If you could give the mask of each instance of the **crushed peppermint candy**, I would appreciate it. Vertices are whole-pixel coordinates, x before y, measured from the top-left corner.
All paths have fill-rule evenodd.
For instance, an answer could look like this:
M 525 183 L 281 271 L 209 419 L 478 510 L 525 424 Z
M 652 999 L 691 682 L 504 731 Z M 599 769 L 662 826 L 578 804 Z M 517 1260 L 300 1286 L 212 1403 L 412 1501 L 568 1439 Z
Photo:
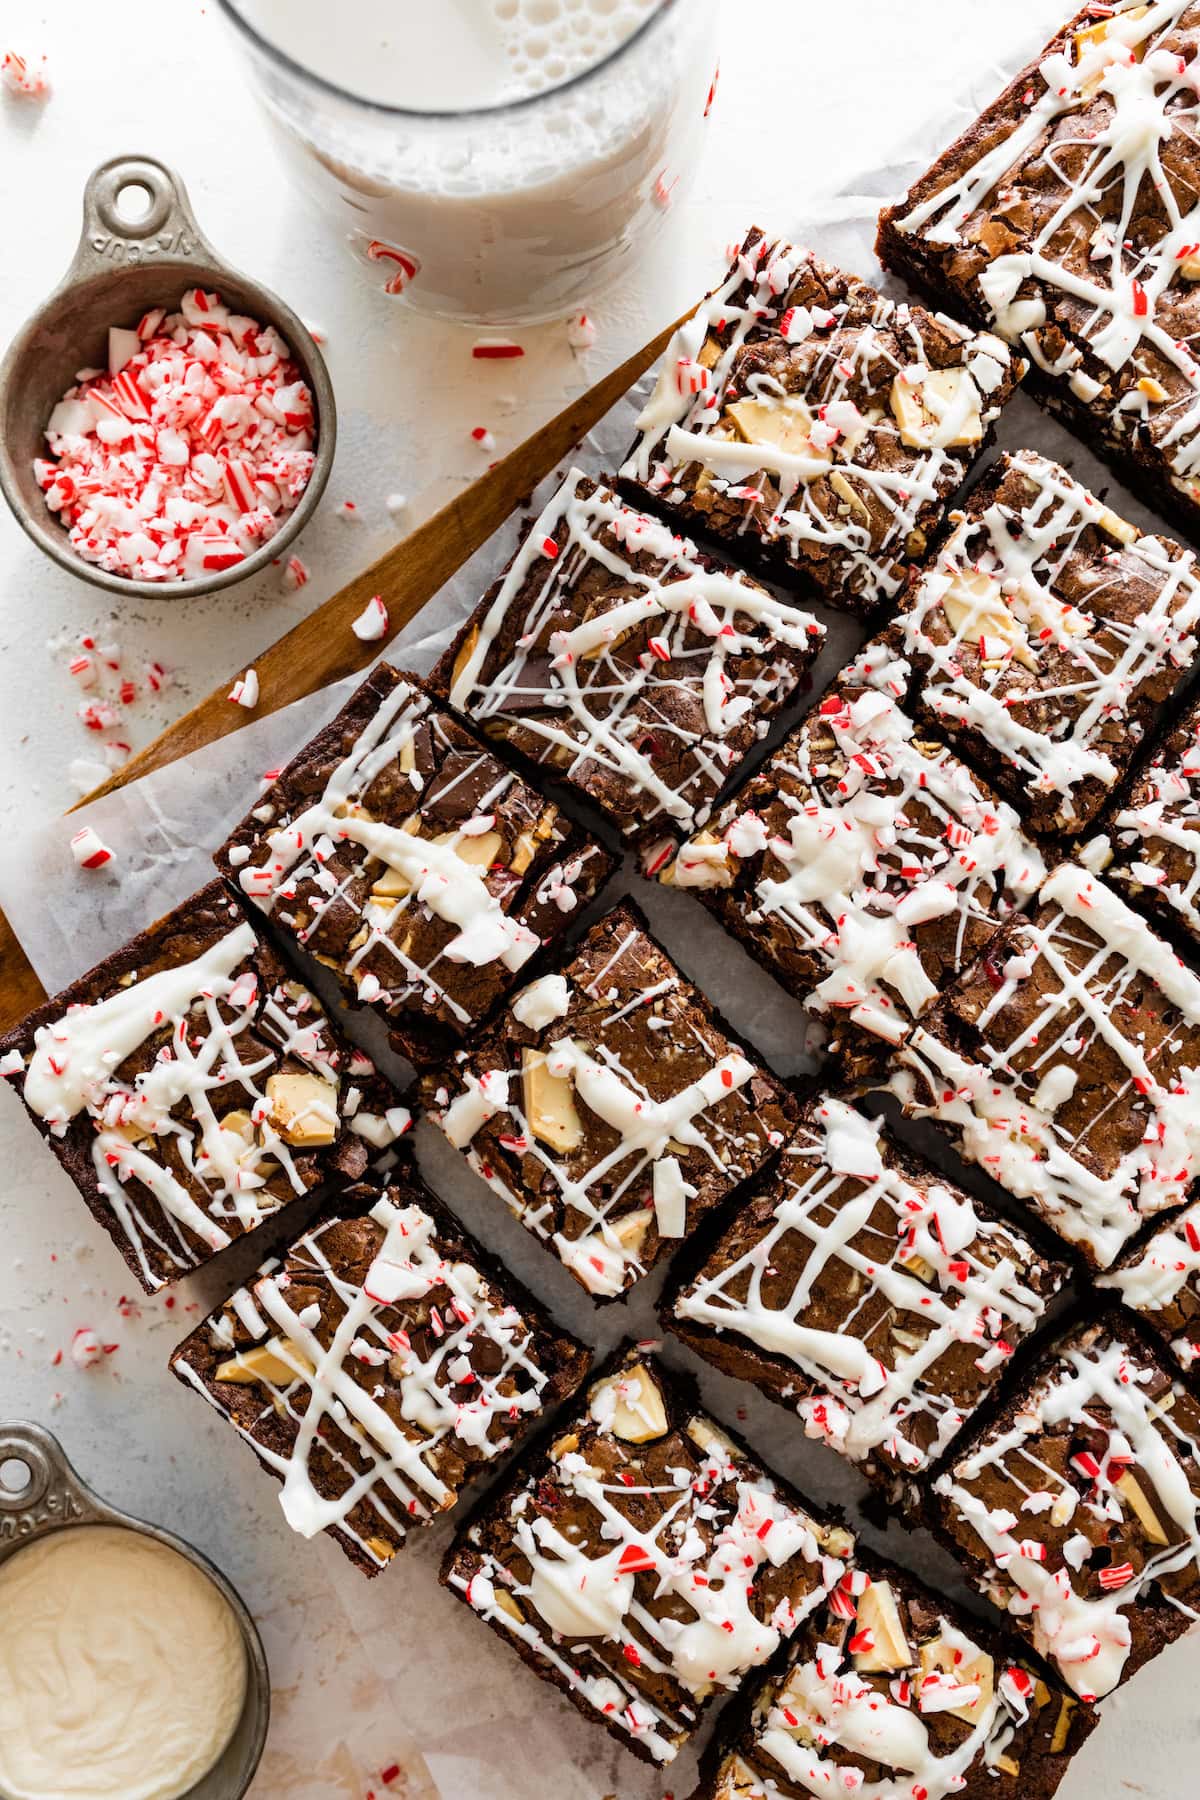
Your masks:
M 92 826 L 85 826 L 73 835 L 70 841 L 72 854 L 77 865 L 83 869 L 96 870 L 113 861 L 114 853 L 100 838 Z
M 83 370 L 53 410 L 45 431 L 54 460 L 35 458 L 34 473 L 49 507 L 67 527 L 70 542 L 82 559 L 109 572 L 141 581 L 167 582 L 199 577 L 237 566 L 274 535 L 308 487 L 314 465 L 313 400 L 287 345 L 274 328 L 229 311 L 218 295 L 196 288 L 183 293 L 176 312 L 154 307 L 134 327 L 109 329 L 107 370 Z
M 117 1348 L 116 1344 L 102 1344 L 94 1329 L 90 1327 L 80 1327 L 75 1330 L 72 1339 L 70 1349 L 71 1360 L 78 1369 L 83 1370 L 94 1367 L 102 1361 L 105 1355 L 111 1355 Z
M 397 518 L 407 513 L 409 503 L 407 494 L 399 492 L 393 492 L 387 496 L 385 504 L 390 517 Z
M 471 438 L 481 450 L 489 451 L 495 448 L 495 439 L 490 430 L 482 426 L 476 426 L 470 433 Z
M 259 679 L 255 668 L 249 667 L 243 676 L 236 680 L 227 697 L 230 702 L 239 705 L 248 710 L 252 709 L 257 705 L 260 695 Z
M 511 340 L 492 337 L 476 340 L 472 348 L 472 357 L 478 360 L 511 360 L 523 357 L 525 352 L 521 345 Z
M 377 594 L 371 597 L 362 613 L 352 623 L 352 630 L 355 636 L 364 642 L 377 641 L 385 636 L 389 627 L 389 615 L 380 595 Z
M 586 312 L 580 311 L 567 322 L 566 330 L 567 340 L 570 347 L 577 350 L 589 349 L 594 346 L 597 334 L 594 322 Z
M 44 55 L 35 61 L 9 49 L 0 54 L 0 84 L 6 92 L 26 98 L 44 100 L 49 96 L 50 87 Z
M 337 516 L 346 522 L 357 523 L 361 522 L 361 515 L 355 501 L 345 500 L 338 505 L 336 510 Z
M 310 571 L 308 567 L 299 556 L 293 555 L 287 561 L 284 572 L 284 586 L 290 591 L 295 591 L 307 584 L 310 578 Z

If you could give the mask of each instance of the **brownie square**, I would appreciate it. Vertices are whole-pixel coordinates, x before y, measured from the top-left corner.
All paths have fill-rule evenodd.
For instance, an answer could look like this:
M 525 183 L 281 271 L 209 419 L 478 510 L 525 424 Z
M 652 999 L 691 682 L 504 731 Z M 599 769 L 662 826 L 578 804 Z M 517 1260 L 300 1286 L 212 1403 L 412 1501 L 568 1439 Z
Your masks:
M 964 1800 L 1051 1800 L 1097 1719 L 1020 1654 L 1017 1646 L 892 1564 L 859 1558 L 822 1607 L 810 1614 L 796 1633 L 783 1665 L 759 1680 L 752 1694 L 722 1719 L 692 1800 L 810 1800 L 813 1794 L 859 1794 L 871 1800 L 941 1800 L 952 1793 Z
M 615 1299 L 670 1252 L 743 1181 L 757 1172 L 783 1142 L 797 1111 L 789 1093 L 746 1049 L 653 938 L 639 909 L 627 901 L 600 919 L 562 970 L 532 982 L 469 1048 L 457 1054 L 443 1075 L 428 1075 L 422 1089 L 436 1123 L 527 1229 L 544 1241 L 594 1299 Z
M 754 1384 L 798 1415 L 808 1436 L 825 1442 L 875 1477 L 922 1471 L 941 1454 L 995 1384 L 1016 1347 L 1036 1329 L 1069 1271 L 1039 1256 L 1024 1237 L 976 1200 L 894 1145 L 875 1120 L 825 1094 L 810 1101 L 769 1185 L 751 1195 L 702 1262 L 673 1283 L 659 1310 L 663 1324 L 715 1367 Z
M 1114 857 L 1105 872 L 1107 878 L 1158 924 L 1179 927 L 1200 943 L 1200 703 L 1193 702 L 1159 752 L 1134 785 L 1128 801 L 1113 817 L 1110 829 Z
M 349 1048 L 307 988 L 295 979 L 243 915 L 222 884 L 215 880 L 0 1037 L 0 1071 L 10 1079 L 37 1127 L 146 1292 L 186 1275 L 330 1175 L 360 1176 L 371 1152 L 407 1127 L 408 1115 L 367 1058 Z M 364 1080 L 373 1098 L 363 1109 Z
M 824 626 L 747 576 L 703 554 L 659 521 L 626 506 L 610 488 L 573 469 L 528 531 L 508 570 L 491 588 L 432 674 L 433 689 L 481 729 L 580 789 L 627 836 L 669 822 L 686 829 L 707 817 L 713 800 L 795 689 L 822 645 Z
M 289 1526 L 305 1538 L 326 1530 L 361 1572 L 375 1576 L 405 1544 L 409 1533 L 455 1505 L 466 1488 L 584 1379 L 591 1358 L 462 1228 L 407 1165 L 394 1172 L 385 1191 L 354 1187 L 331 1213 L 322 1213 L 296 1241 L 185 1339 L 170 1358 L 172 1371 L 224 1416 L 282 1485 L 280 1504 Z
M 441 1580 L 543 1677 L 645 1762 L 668 1763 L 697 1729 L 711 1701 L 773 1655 L 842 1575 L 854 1542 L 847 1531 L 816 1514 L 698 1408 L 692 1383 L 668 1373 L 639 1347 L 626 1346 L 591 1384 L 583 1403 L 561 1423 L 553 1443 L 524 1459 L 508 1482 L 481 1503 L 444 1560 Z
M 244 896 L 336 974 L 350 1003 L 368 1006 L 386 1020 L 394 1048 L 417 1063 L 438 1059 L 469 1033 L 519 981 L 531 957 L 563 935 L 574 912 L 589 901 L 614 866 L 608 851 L 434 705 L 416 677 L 383 665 L 375 669 L 335 718 L 287 765 L 216 855 L 217 864 Z
M 1084 1701 L 1101 1699 L 1193 1624 L 1200 1590 L 1200 1404 L 1125 1318 L 1080 1327 L 1056 1344 L 993 1424 L 969 1444 L 934 1485 L 934 1520 L 979 1587 Z
M 913 1117 L 933 1119 L 950 1131 L 962 1154 L 1043 1215 L 1049 1225 L 1098 1269 L 1108 1267 L 1145 1220 L 1188 1199 L 1200 1168 L 1200 981 L 1116 894 L 1078 865 L 1064 863 L 1047 879 L 1034 915 L 1016 918 L 910 1036 L 898 1055 L 893 1087 Z
M 1200 179 L 1195 92 L 1180 75 L 1194 56 L 1200 13 L 1193 0 L 1152 7 L 1119 1 L 1083 7 L 897 204 L 881 213 L 877 253 L 930 299 L 992 329 L 1030 355 L 1032 390 L 1154 506 L 1177 519 L 1194 536 L 1200 523 L 1197 434 L 1200 424 L 1200 369 L 1193 352 L 1200 316 L 1200 248 L 1195 241 L 1195 196 Z
M 659 879 L 692 890 L 787 990 L 830 1023 L 833 1053 L 852 1061 L 898 1043 L 957 974 L 983 949 L 1012 910 L 1032 899 L 1046 873 L 1042 854 L 1022 832 L 1016 813 L 977 779 L 944 744 L 910 721 L 891 696 L 844 676 L 709 826 L 689 840 Z
M 1020 811 L 1033 831 L 1054 837 L 1090 826 L 1195 658 L 1200 595 L 1193 553 L 1168 539 L 1142 535 L 1053 462 L 1026 450 L 1002 458 L 968 497 L 954 530 L 929 568 L 916 580 L 894 629 L 897 646 L 914 670 L 921 709 Z
M 671 520 L 705 533 L 834 604 L 864 616 L 901 591 L 910 559 L 922 556 L 1025 367 L 1002 341 L 907 302 L 888 299 L 861 279 L 819 260 L 812 252 L 752 228 L 725 278 L 676 334 L 663 358 L 656 388 L 638 420 L 639 436 L 620 473 L 626 490 L 645 496 Z
M 1113 1290 L 1125 1304 L 1139 1314 L 1145 1324 L 1168 1343 L 1181 1365 L 1190 1371 L 1200 1359 L 1200 1205 L 1193 1205 L 1167 1224 L 1139 1248 L 1128 1251 L 1112 1271 L 1100 1278 L 1099 1286 Z

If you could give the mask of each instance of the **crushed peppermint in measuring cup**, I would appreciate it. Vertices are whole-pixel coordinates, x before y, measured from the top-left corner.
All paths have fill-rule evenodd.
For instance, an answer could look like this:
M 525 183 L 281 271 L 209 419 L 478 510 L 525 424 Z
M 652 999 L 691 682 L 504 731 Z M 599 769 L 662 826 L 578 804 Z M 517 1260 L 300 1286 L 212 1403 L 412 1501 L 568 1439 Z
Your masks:
M 153 308 L 132 328 L 109 328 L 107 370 L 84 369 L 50 415 L 45 436 L 55 460 L 35 458 L 34 471 L 49 507 L 67 528 L 70 543 L 83 560 L 136 581 L 171 582 L 231 569 L 272 537 L 299 502 L 313 473 L 315 431 L 312 396 L 286 343 L 274 329 L 231 311 L 216 294 L 197 288 L 184 292 L 176 312 Z

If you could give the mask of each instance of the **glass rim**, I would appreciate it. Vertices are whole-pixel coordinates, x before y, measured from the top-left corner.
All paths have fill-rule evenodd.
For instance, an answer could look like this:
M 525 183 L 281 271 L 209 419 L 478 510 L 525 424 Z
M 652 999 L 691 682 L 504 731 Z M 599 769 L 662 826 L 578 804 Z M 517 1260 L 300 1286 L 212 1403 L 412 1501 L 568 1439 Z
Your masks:
M 518 98 L 482 106 L 444 109 L 420 109 L 374 100 L 337 84 L 284 51 L 246 17 L 238 0 L 215 0 L 220 11 L 251 45 L 290 72 L 335 98 L 387 117 L 412 121 L 459 121 L 492 119 L 529 110 L 540 102 L 569 93 L 618 63 L 658 27 L 662 20 L 676 9 L 683 0 L 661 0 L 630 36 L 624 39 L 597 62 L 551 86 Z

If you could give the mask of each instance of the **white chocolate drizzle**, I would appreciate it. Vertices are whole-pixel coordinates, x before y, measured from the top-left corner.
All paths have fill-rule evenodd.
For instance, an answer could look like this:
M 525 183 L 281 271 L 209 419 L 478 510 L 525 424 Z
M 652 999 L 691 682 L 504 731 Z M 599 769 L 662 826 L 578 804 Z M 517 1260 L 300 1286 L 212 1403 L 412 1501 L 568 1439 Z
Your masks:
M 463 1567 L 464 1555 L 483 1543 L 478 1527 L 467 1529 L 448 1580 L 483 1619 L 512 1634 L 562 1677 L 571 1691 L 628 1734 L 659 1763 L 668 1763 L 697 1724 L 700 1704 L 716 1691 L 735 1688 L 750 1669 L 763 1664 L 817 1606 L 843 1573 L 850 1536 L 815 1522 L 701 1414 L 686 1418 L 672 1443 L 679 1459 L 653 1478 L 621 1423 L 632 1412 L 641 1441 L 663 1439 L 668 1429 L 660 1394 L 642 1395 L 643 1382 L 657 1380 L 645 1363 L 631 1357 L 623 1369 L 591 1390 L 588 1419 L 566 1429 L 542 1466 L 506 1495 L 505 1522 L 511 1545 L 505 1557 L 483 1549 L 471 1574 Z M 531 1502 L 551 1486 L 587 1525 L 566 1533 Z M 786 1593 L 765 1618 L 760 1585 L 773 1570 L 787 1574 Z M 660 1707 L 647 1696 L 638 1670 L 676 1690 Z M 521 1602 L 520 1617 L 497 1597 L 510 1595 Z M 666 1601 L 662 1614 L 646 1603 Z
M 1129 805 L 1118 812 L 1112 824 L 1115 858 L 1111 871 L 1112 877 L 1135 892 L 1141 888 L 1170 906 L 1193 936 L 1200 937 L 1200 715 L 1193 707 L 1170 741 L 1147 768 L 1137 784 Z
M 753 1343 L 801 1375 L 790 1399 L 808 1434 L 859 1462 L 880 1451 L 894 1466 L 921 1470 L 947 1446 L 1020 1339 L 1036 1328 L 1045 1311 L 1045 1299 L 1026 1280 L 1034 1252 L 1015 1232 L 981 1212 L 966 1194 L 935 1181 L 919 1188 L 886 1159 L 886 1142 L 877 1124 L 835 1098 L 819 1099 L 784 1152 L 774 1209 L 744 1248 L 748 1226 L 741 1222 L 675 1302 L 674 1316 Z M 945 1386 L 945 1364 L 961 1345 L 972 1347 L 973 1389 L 953 1399 Z M 831 1280 L 846 1291 L 844 1316 L 836 1326 L 816 1326 L 808 1316 Z M 790 1294 L 778 1287 L 784 1271 L 795 1271 Z M 961 1368 L 952 1385 L 963 1386 Z
M 95 1180 L 133 1251 L 144 1286 L 151 1291 L 203 1260 L 181 1226 L 215 1252 L 258 1225 L 309 1184 L 273 1113 L 268 1083 L 287 1058 L 294 1058 L 328 1084 L 329 1099 L 308 1102 L 326 1142 L 338 1135 L 339 1052 L 329 1040 L 327 1022 L 312 996 L 297 983 L 262 995 L 254 959 L 259 944 L 251 925 L 243 922 L 212 943 L 198 957 L 123 984 L 98 1001 L 69 1008 L 60 1018 L 38 1027 L 21 1088 L 25 1103 L 57 1139 L 65 1138 L 75 1117 L 86 1111 L 95 1128 L 87 1150 Z M 169 1035 L 152 1066 L 126 1079 L 121 1068 L 154 1034 Z M 229 1108 L 214 1104 L 229 1087 L 236 1087 L 254 1128 L 243 1131 L 224 1127 Z M 168 1278 L 151 1265 L 149 1245 L 172 1271 Z M 289 1192 L 282 1196 L 269 1178 L 279 1170 Z M 158 1204 L 153 1214 L 139 1196 L 144 1192 Z
M 998 759 L 997 777 L 1032 795 L 1049 822 L 1067 830 L 1086 824 L 1097 808 L 1094 797 L 1085 805 L 1076 791 L 1088 780 L 1107 790 L 1116 783 L 1145 727 L 1129 710 L 1148 682 L 1185 669 L 1195 655 L 1200 593 L 1192 551 L 1171 552 L 1160 539 L 1135 533 L 1057 465 L 1027 450 L 1002 463 L 1001 493 L 978 518 L 967 511 L 918 585 L 899 621 L 901 646 L 919 669 L 923 701 L 948 733 L 979 734 Z M 1106 590 L 1136 591 L 1147 593 L 1143 608 L 1129 621 L 1105 603 Z M 1112 544 L 1099 560 L 1080 541 L 1089 527 Z M 1127 756 L 1113 753 L 1110 722 L 1122 719 Z
M 992 118 L 976 140 L 983 149 L 966 167 L 892 223 L 945 259 L 963 247 L 983 248 L 971 224 L 986 207 L 1018 201 L 1028 186 L 1039 208 L 1034 235 L 1018 249 L 994 252 L 970 283 L 1004 338 L 1027 349 L 1051 378 L 1088 404 L 1104 396 L 1098 415 L 1111 442 L 1128 444 L 1135 431 L 1156 441 L 1177 486 L 1195 500 L 1200 487 L 1200 366 L 1193 353 L 1192 310 L 1180 293 L 1199 276 L 1200 204 L 1184 170 L 1198 124 L 1197 59 L 1181 53 L 1191 35 L 1178 29 L 1195 16 L 1193 0 L 1162 0 L 1147 6 L 1120 0 L 1110 19 L 1077 34 L 1073 61 L 1064 49 L 1053 50 L 1033 75 L 1015 123 Z M 1079 365 L 1089 358 L 1097 375 Z
M 1168 1322 L 1161 1315 L 1183 1318 L 1182 1326 L 1169 1332 L 1171 1346 L 1184 1368 L 1191 1369 L 1200 1359 L 1200 1206 L 1194 1205 L 1151 1237 L 1148 1243 L 1119 1268 L 1103 1276 L 1098 1285 L 1114 1289 L 1129 1307 L 1140 1313 L 1164 1335 L 1168 1335 Z M 1180 1296 L 1186 1293 L 1192 1298 L 1186 1307 L 1180 1305 Z
M 547 1374 L 538 1361 L 530 1325 L 472 1263 L 443 1254 L 436 1221 L 416 1203 L 400 1204 L 402 1189 L 372 1206 L 369 1217 L 382 1229 L 380 1241 L 361 1287 L 325 1241 L 340 1226 L 337 1219 L 317 1224 L 291 1247 L 291 1274 L 273 1262 L 227 1303 L 247 1332 L 289 1376 L 254 1376 L 264 1397 L 261 1415 L 248 1426 L 238 1421 L 184 1353 L 174 1370 L 226 1417 L 282 1482 L 280 1504 L 289 1525 L 304 1538 L 332 1529 L 381 1568 L 410 1529 L 455 1503 L 461 1479 L 453 1474 L 461 1461 L 491 1460 L 509 1448 L 520 1420 L 540 1411 Z M 405 1327 L 433 1292 L 444 1293 L 422 1354 Z M 323 1294 L 317 1318 L 294 1308 L 289 1293 L 311 1272 Z M 336 1495 L 317 1491 L 311 1463 L 316 1453 L 343 1485 Z M 233 1347 L 233 1333 L 220 1313 L 206 1327 L 216 1345 Z M 269 1447 L 279 1418 L 285 1421 L 292 1441 L 286 1454 Z M 387 1364 L 388 1386 L 370 1379 L 370 1371 Z M 499 1356 L 477 1357 L 480 1342 L 491 1344 Z M 379 1539 L 379 1526 L 387 1526 L 395 1542 Z
M 1178 1383 L 1157 1401 L 1143 1391 L 1155 1372 L 1143 1353 L 1098 1330 L 1063 1344 L 1008 1428 L 996 1428 L 935 1484 L 948 1512 L 970 1529 L 990 1570 L 988 1590 L 1082 1699 L 1101 1698 L 1121 1682 L 1132 1644 L 1127 1609 L 1148 1600 L 1180 1607 L 1190 1619 L 1198 1616 L 1160 1585 L 1163 1578 L 1189 1568 L 1200 1578 L 1200 1446 L 1175 1416 L 1183 1391 Z M 1043 1433 L 1066 1424 L 1100 1443 L 1075 1455 L 1065 1472 L 1052 1462 Z M 1000 1502 L 991 1506 L 984 1497 L 998 1486 Z M 1077 1527 L 1092 1524 L 1095 1540 Z M 1134 1546 L 1136 1563 L 1123 1553 Z
M 972 451 L 999 410 L 988 398 L 1010 375 L 1012 357 L 1004 342 L 875 293 L 867 284 L 818 262 L 810 251 L 750 234 L 725 279 L 676 333 L 664 356 L 656 388 L 637 422 L 640 435 L 621 472 L 671 505 L 695 508 L 692 493 L 680 480 L 689 468 L 700 469 L 703 486 L 744 509 L 737 531 L 801 561 L 832 600 L 857 593 L 895 595 L 903 583 L 908 542 L 926 508 L 947 498 L 961 482 Z M 760 342 L 782 352 L 787 345 L 819 346 L 795 390 L 766 370 L 752 372 L 735 400 L 731 390 L 743 351 Z M 730 423 L 740 417 L 728 408 L 746 402 L 780 417 L 751 442 Z M 929 358 L 931 331 L 960 350 L 951 384 Z M 803 304 L 815 287 L 830 290 L 830 307 Z M 914 436 L 902 421 L 914 412 L 926 420 Z
M 450 688 L 450 703 L 491 732 L 516 738 L 520 748 L 575 780 L 628 831 L 662 815 L 687 826 L 702 820 L 737 760 L 767 731 L 770 716 L 789 695 L 825 631 L 815 619 L 737 571 L 705 565 L 693 543 L 626 505 L 574 467 L 529 532 L 492 600 L 477 616 Z M 583 607 L 576 591 L 586 574 L 601 570 L 615 596 L 608 608 Z M 519 629 L 507 661 L 488 669 L 491 647 L 519 607 Z M 634 660 L 615 656 L 631 635 L 645 635 L 645 647 Z
M 1043 884 L 1038 912 L 1020 922 L 994 977 L 994 996 L 973 1021 L 977 1036 L 970 1054 L 961 1050 L 938 1028 L 917 1027 L 902 1050 L 891 1085 L 913 1116 L 932 1118 L 952 1129 L 962 1152 L 1017 1197 L 1031 1201 L 1060 1235 L 1083 1248 L 1093 1263 L 1106 1268 L 1145 1219 L 1185 1201 L 1200 1170 L 1200 1042 L 1195 1066 L 1186 1059 L 1181 1032 L 1200 1033 L 1200 982 L 1134 912 L 1084 869 L 1066 862 Z M 988 1027 L 1040 963 L 1051 975 L 1050 985 L 1018 1033 L 1007 1043 L 992 1042 Z M 1076 1106 L 1074 1073 L 1084 1067 L 1093 1044 L 1118 1073 L 1098 1089 L 1084 1113 Z M 1158 989 L 1168 1025 L 1162 1042 L 1151 1046 L 1137 1020 L 1137 996 L 1147 982 Z M 1118 1107 L 1141 1122 L 1137 1140 L 1104 1148 L 1091 1135 Z M 1018 1055 L 1026 1064 L 1018 1073 L 1012 1063 Z
M 753 884 L 745 900 L 733 894 L 720 911 L 733 912 L 791 986 L 787 957 L 794 952 L 812 956 L 829 972 L 803 998 L 817 1012 L 837 1011 L 859 1027 L 895 1044 L 940 991 L 922 959 L 921 926 L 953 915 L 954 967 L 968 960 L 980 927 L 986 932 L 1035 892 L 1046 872 L 1041 854 L 1023 834 L 1013 808 L 991 796 L 952 753 L 939 745 L 921 744 L 913 726 L 890 697 L 872 689 L 849 691 L 842 685 L 777 750 L 746 793 L 730 801 L 706 832 L 685 845 L 661 878 L 676 886 L 718 890 L 737 881 L 740 863 L 757 862 Z M 834 738 L 835 753 L 819 743 L 825 734 Z M 774 937 L 786 940 L 776 954 Z

